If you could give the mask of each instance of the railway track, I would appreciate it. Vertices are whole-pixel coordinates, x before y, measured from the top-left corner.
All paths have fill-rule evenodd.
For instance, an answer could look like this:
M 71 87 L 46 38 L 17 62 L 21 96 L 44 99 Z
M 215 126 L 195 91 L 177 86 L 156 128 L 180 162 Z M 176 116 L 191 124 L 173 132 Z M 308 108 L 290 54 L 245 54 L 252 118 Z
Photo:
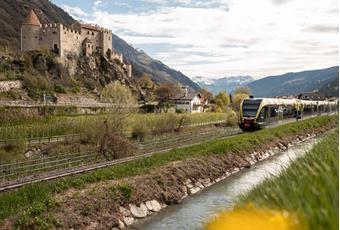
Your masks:
M 38 175 L 28 176 L 19 180 L 21 181 L 15 181 L 13 182 L 9 181 L 6 185 L 6 183 L 0 186 L 0 192 L 21 187 L 25 185 L 31 184 L 39 182 L 51 180 L 67 176 L 83 173 L 90 171 L 107 167 L 143 158 L 152 156 L 152 155 L 161 153 L 165 153 L 176 148 L 183 148 L 188 147 L 209 141 L 210 140 L 207 140 L 194 143 L 183 145 L 173 148 L 173 147 L 142 154 L 140 155 L 104 162 L 83 166 L 76 167 L 67 169 L 61 171 L 57 171 L 45 173 Z M 244 133 L 241 131 L 224 137 L 218 138 L 219 139 L 225 139 Z

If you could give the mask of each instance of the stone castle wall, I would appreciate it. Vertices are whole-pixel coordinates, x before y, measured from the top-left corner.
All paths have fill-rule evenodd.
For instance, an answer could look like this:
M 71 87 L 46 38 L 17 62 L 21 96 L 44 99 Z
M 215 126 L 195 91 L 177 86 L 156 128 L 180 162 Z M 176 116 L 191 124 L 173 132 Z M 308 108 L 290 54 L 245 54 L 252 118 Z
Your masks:
M 112 31 L 100 28 L 96 29 L 78 28 L 80 29 L 68 28 L 61 24 L 45 24 L 40 26 L 27 25 L 23 25 L 21 29 L 22 45 L 22 51 L 29 51 L 36 50 L 44 48 L 48 48 L 57 52 L 60 57 L 65 57 L 69 54 L 73 54 L 78 55 L 82 54 L 84 50 L 83 43 L 86 38 L 92 42 L 92 48 L 95 53 L 97 51 L 105 55 L 108 49 L 112 50 Z

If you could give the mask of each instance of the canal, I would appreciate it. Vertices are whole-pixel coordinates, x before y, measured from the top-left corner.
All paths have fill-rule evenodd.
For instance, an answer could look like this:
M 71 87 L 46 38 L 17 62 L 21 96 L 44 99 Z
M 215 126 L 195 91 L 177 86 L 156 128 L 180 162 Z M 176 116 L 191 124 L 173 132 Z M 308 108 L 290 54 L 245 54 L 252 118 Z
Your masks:
M 267 159 L 254 165 L 249 169 L 245 169 L 212 186 L 193 196 L 186 198 L 181 204 L 168 207 L 161 212 L 154 216 L 149 217 L 139 222 L 131 229 L 150 230 L 179 230 L 194 230 L 198 229 L 209 219 L 223 210 L 232 208 L 235 201 L 242 194 L 248 191 L 268 177 L 279 175 L 283 168 L 288 166 L 293 160 L 303 155 L 313 147 L 318 140 L 318 138 L 314 138 L 298 144 L 289 148 L 289 149 Z

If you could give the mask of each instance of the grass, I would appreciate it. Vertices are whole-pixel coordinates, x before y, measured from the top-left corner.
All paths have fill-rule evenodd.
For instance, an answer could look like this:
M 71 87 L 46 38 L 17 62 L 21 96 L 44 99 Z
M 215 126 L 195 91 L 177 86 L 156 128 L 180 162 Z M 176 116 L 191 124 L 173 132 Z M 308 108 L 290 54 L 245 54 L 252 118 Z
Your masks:
M 84 186 L 88 183 L 114 179 L 120 179 L 147 173 L 153 169 L 167 164 L 171 162 L 214 154 L 223 154 L 233 152 L 238 152 L 242 150 L 250 150 L 255 148 L 264 143 L 268 143 L 282 137 L 296 134 L 305 130 L 324 126 L 332 122 L 337 122 L 337 117 L 333 116 L 323 116 L 294 123 L 292 123 L 271 129 L 267 129 L 252 133 L 247 133 L 230 138 L 226 140 L 216 140 L 185 148 L 172 150 L 165 154 L 156 154 L 150 157 L 132 161 L 112 167 L 110 167 L 94 171 L 81 175 L 66 177 L 52 181 L 38 183 L 22 187 L 16 190 L 0 194 L 0 221 L 6 218 L 32 206 L 32 204 L 49 203 L 54 194 L 62 192 L 72 187 L 78 188 Z
M 86 131 L 87 127 L 99 126 L 106 119 L 110 119 L 110 115 L 91 115 L 87 116 L 75 116 L 53 117 L 21 123 L 13 122 L 15 123 L 7 122 L 0 125 L 0 139 L 33 138 L 45 137 L 81 133 Z M 183 116 L 185 116 L 185 124 L 189 125 L 194 124 L 224 120 L 228 119 L 226 113 L 202 113 L 200 114 L 185 115 L 175 114 L 134 114 L 127 118 L 125 122 L 125 132 L 130 133 L 133 128 L 139 124 L 143 124 L 148 131 L 156 128 L 163 129 L 174 128 L 180 121 Z
M 338 176 L 339 170 L 339 151 L 338 147 L 339 141 L 338 129 L 330 134 L 317 145 L 308 153 L 303 157 L 293 162 L 290 167 L 277 177 L 268 179 L 263 183 L 257 186 L 240 200 L 240 206 L 251 203 L 261 208 L 267 208 L 277 210 L 287 210 L 297 215 L 307 228 L 315 230 L 322 229 L 334 230 L 339 228 L 339 206 L 339 180 Z

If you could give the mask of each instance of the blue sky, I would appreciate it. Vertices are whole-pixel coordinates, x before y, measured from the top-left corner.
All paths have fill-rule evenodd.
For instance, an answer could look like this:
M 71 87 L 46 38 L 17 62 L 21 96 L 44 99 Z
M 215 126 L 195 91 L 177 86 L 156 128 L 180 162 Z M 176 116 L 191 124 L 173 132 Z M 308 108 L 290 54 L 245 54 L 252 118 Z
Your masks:
M 136 48 L 141 49 L 152 57 L 160 60 L 171 67 L 182 72 L 190 77 L 203 76 L 214 78 L 237 75 L 250 75 L 257 78 L 293 71 L 329 67 L 338 63 L 338 0 L 332 0 L 189 0 L 51 0 L 56 4 L 79 20 L 107 27 Z

